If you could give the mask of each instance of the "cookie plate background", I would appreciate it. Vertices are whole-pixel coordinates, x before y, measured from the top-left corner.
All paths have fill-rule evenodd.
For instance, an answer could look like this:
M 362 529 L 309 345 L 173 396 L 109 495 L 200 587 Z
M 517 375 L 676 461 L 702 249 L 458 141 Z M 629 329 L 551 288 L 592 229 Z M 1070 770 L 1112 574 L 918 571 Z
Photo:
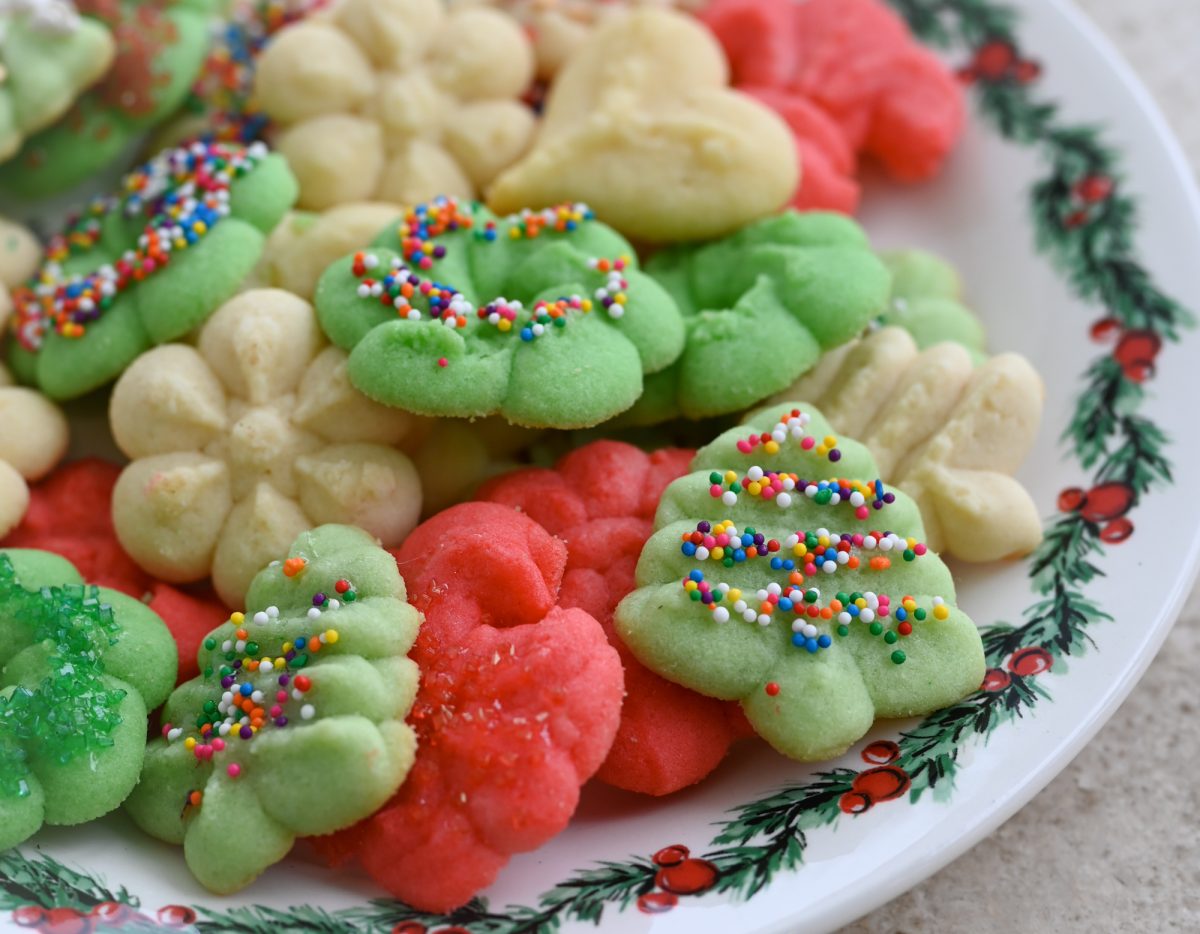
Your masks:
M 910 191 L 872 184 L 864 201 L 863 221 L 879 246 L 921 245 L 940 251 L 962 270 L 969 302 L 986 320 L 993 350 L 1019 350 L 1032 358 L 1047 382 L 1047 410 L 1039 444 L 1022 474 L 1047 518 L 1047 544 L 1029 560 L 997 570 L 960 568 L 960 603 L 984 628 L 990 671 L 981 692 L 926 720 L 882 725 L 843 759 L 809 770 L 745 743 L 706 784 L 661 803 L 591 787 L 570 830 L 548 846 L 513 863 L 485 898 L 448 917 L 423 915 L 384 899 L 363 878 L 326 871 L 300 853 L 235 899 L 217 899 L 195 886 L 176 851 L 144 838 L 119 815 L 80 831 L 47 831 L 18 853 L 0 856 L 0 924 L 58 931 L 159 926 L 253 932 L 286 929 L 510 934 L 593 928 L 617 931 L 820 931 L 844 923 L 919 881 L 996 828 L 1062 768 L 1112 713 L 1148 665 L 1188 592 L 1197 556 L 1196 453 L 1187 404 L 1200 386 L 1186 353 L 1196 340 L 1189 311 L 1200 309 L 1193 257 L 1200 256 L 1200 202 L 1176 145 L 1146 94 L 1091 25 L 1064 4 L 1043 0 L 891 0 L 922 38 L 942 44 L 950 61 L 970 71 L 973 104 L 970 131 L 939 181 Z

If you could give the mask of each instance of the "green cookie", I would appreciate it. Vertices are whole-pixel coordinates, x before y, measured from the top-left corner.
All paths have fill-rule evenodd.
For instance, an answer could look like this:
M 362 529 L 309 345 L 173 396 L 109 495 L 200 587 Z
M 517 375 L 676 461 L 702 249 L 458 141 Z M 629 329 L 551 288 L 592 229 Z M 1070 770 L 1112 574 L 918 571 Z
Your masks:
M 499 413 L 513 423 L 534 427 L 573 428 L 593 426 L 631 407 L 642 393 L 644 375 L 661 371 L 675 360 L 684 345 L 683 323 L 674 301 L 655 281 L 638 270 L 632 247 L 617 232 L 593 219 L 590 211 L 579 205 L 497 219 L 480 204 L 440 198 L 411 210 L 397 225 L 390 225 L 368 250 L 341 259 L 325 270 L 314 297 L 321 325 L 332 341 L 350 352 L 348 374 L 361 392 L 384 404 L 431 416 L 477 417 Z
M 184 337 L 236 292 L 261 255 L 266 236 L 296 200 L 297 184 L 284 160 L 258 144 L 247 147 L 217 142 L 167 150 L 125 178 L 122 197 L 95 203 L 84 216 L 50 244 L 46 261 L 27 287 L 14 290 L 13 332 L 9 360 L 19 379 L 36 384 L 47 396 L 62 400 L 77 397 L 112 381 L 141 353 L 155 345 Z M 34 290 L 50 286 L 55 292 L 47 299 Z M 204 195 L 190 204 L 199 183 Z
M 76 6 L 89 20 L 89 27 L 110 30 L 117 41 L 115 59 L 96 85 L 80 97 L 64 118 L 26 140 L 14 161 L 0 168 L 0 188 L 18 198 L 37 199 L 67 190 L 99 172 L 123 155 L 141 134 L 178 109 L 205 60 L 209 45 L 209 20 L 216 7 L 214 0 L 165 0 L 153 3 L 137 0 L 76 0 Z
M 646 269 L 676 300 L 686 320 L 687 344 L 676 365 L 660 374 L 625 420 L 635 424 L 653 424 L 678 416 L 700 418 L 740 411 L 782 390 L 815 364 L 822 352 L 850 340 L 886 309 L 890 283 L 888 271 L 872 252 L 860 226 L 838 214 L 788 211 L 749 225 L 733 235 L 705 245 L 680 245 L 659 253 L 646 263 Z
M 198 655 L 201 675 L 175 689 L 163 712 L 163 738 L 150 742 L 141 781 L 125 806 L 137 824 L 150 835 L 183 846 L 186 863 L 199 881 L 214 892 L 230 893 L 243 887 L 289 852 L 296 837 L 330 833 L 370 815 L 393 795 L 409 771 L 415 752 L 415 736 L 404 720 L 417 691 L 418 669 L 406 656 L 416 636 L 421 616 L 410 606 L 394 558 L 361 529 L 328 524 L 299 536 L 285 562 L 274 562 L 255 577 L 247 598 L 248 612 L 235 614 L 206 638 Z
M 755 730 L 783 754 L 805 761 L 838 756 L 870 728 L 875 719 L 920 715 L 956 701 L 979 686 L 985 669 L 981 642 L 973 622 L 955 606 L 954 581 L 942 560 L 920 543 L 923 532 L 919 510 L 910 498 L 879 483 L 870 453 L 857 441 L 833 438 L 827 420 L 805 403 L 783 403 L 770 415 L 730 430 L 697 453 L 691 473 L 668 486 L 637 568 L 637 589 L 621 602 L 614 617 L 618 633 L 639 660 L 660 675 L 708 696 L 739 701 Z
M 892 274 L 892 287 L 890 308 L 878 318 L 880 324 L 901 326 L 911 334 L 920 350 L 944 341 L 952 341 L 964 345 L 977 365 L 986 359 L 986 337 L 982 324 L 972 311 L 961 303 L 961 284 L 956 270 L 938 256 L 921 250 L 913 249 L 879 254 Z
M 86 586 L 73 566 L 59 556 L 40 551 L 11 549 L 0 551 L 0 851 L 23 842 L 45 825 L 74 825 L 95 819 L 117 808 L 137 784 L 143 761 L 148 711 L 163 702 L 175 682 L 177 659 L 174 640 L 160 618 L 141 602 L 111 590 Z

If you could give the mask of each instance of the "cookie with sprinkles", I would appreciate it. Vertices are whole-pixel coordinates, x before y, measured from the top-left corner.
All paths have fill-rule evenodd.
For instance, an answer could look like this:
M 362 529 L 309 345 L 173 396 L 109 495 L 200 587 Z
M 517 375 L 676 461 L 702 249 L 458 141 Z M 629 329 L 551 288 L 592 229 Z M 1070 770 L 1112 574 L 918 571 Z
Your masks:
M 615 614 L 616 631 L 640 662 L 661 675 L 709 697 L 739 701 L 753 728 L 782 754 L 805 761 L 838 756 L 870 728 L 875 719 L 918 715 L 951 704 L 979 686 L 985 668 L 982 645 L 974 624 L 955 604 L 954 584 L 947 566 L 924 542 L 924 528 L 915 502 L 878 479 L 871 456 L 861 443 L 834 435 L 822 415 L 804 404 L 791 404 L 771 418 L 729 431 L 697 454 L 691 473 L 667 487 L 636 570 L 638 588 L 621 602 Z
M 69 561 L 48 552 L 22 549 L 0 550 L 0 852 L 23 841 L 46 825 L 75 825 L 98 818 L 120 806 L 137 784 L 144 756 L 147 712 L 164 701 L 175 681 L 176 660 L 173 641 L 161 619 L 137 599 L 107 589 L 88 586 Z
M 837 214 L 787 211 L 749 225 L 729 237 L 702 245 L 681 245 L 662 251 L 647 262 L 645 270 L 674 297 L 686 321 L 687 343 L 676 364 L 647 379 L 645 394 L 626 419 L 637 424 L 654 424 L 679 416 L 699 418 L 741 411 L 783 389 L 817 363 L 824 352 L 852 339 L 873 319 L 887 310 L 891 275 L 870 248 L 865 233 L 856 222 Z
M 199 652 L 200 676 L 174 690 L 163 711 L 160 736 L 150 742 L 140 784 L 125 806 L 138 826 L 154 837 L 183 846 L 186 863 L 199 881 L 215 893 L 238 891 L 288 853 L 297 837 L 332 833 L 374 812 L 398 789 L 413 763 L 416 736 L 404 721 L 417 691 L 418 666 L 406 657 L 417 635 L 421 615 L 407 602 L 405 586 L 393 558 L 360 529 L 327 524 L 300 536 L 285 558 L 259 572 L 247 598 L 247 607 L 210 633 Z
M 414 208 L 380 234 L 372 247 L 355 252 L 328 267 L 318 284 L 315 301 L 323 329 L 334 343 L 349 351 L 349 375 L 356 388 L 377 401 L 424 415 L 470 417 L 498 414 L 518 425 L 551 428 L 587 428 L 631 407 L 642 391 L 644 375 L 668 367 L 683 349 L 683 322 L 673 298 L 639 268 L 631 245 L 580 203 L 498 217 L 477 203 L 442 197 Z
M 125 177 L 114 197 L 96 200 L 49 243 L 43 263 L 25 285 L 14 290 L 9 361 L 20 381 L 35 385 L 53 399 L 71 399 L 113 381 L 143 350 L 185 336 L 235 293 L 262 253 L 264 239 L 296 199 L 296 183 L 283 159 L 258 142 L 248 147 L 222 143 L 197 143 L 164 151 Z

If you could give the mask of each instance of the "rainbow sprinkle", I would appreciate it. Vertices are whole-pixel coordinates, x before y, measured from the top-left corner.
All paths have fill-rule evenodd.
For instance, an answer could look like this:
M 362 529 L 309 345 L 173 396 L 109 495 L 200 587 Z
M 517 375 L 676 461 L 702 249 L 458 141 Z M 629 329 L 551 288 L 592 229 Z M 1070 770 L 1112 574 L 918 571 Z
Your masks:
M 711 497 L 720 499 L 725 506 L 734 506 L 742 495 L 773 501 L 783 510 L 792 505 L 794 492 L 800 491 L 818 505 L 837 506 L 845 503 L 853 508 L 857 519 L 866 520 L 870 514 L 867 502 L 877 511 L 895 502 L 895 494 L 885 490 L 881 479 L 870 482 L 840 478 L 809 482 L 797 474 L 766 471 L 757 466 L 752 466 L 742 475 L 733 470 L 711 472 L 709 477 Z
M 737 451 L 749 455 L 760 444 L 766 454 L 773 455 L 779 453 L 785 443 L 790 439 L 798 443 L 801 449 L 806 451 L 813 450 L 819 456 L 826 457 L 833 463 L 840 461 L 842 454 L 837 447 L 838 439 L 831 434 L 822 439 L 807 434 L 805 430 L 811 419 L 810 415 L 798 409 L 794 409 L 784 414 L 770 431 L 752 434 L 736 442 Z

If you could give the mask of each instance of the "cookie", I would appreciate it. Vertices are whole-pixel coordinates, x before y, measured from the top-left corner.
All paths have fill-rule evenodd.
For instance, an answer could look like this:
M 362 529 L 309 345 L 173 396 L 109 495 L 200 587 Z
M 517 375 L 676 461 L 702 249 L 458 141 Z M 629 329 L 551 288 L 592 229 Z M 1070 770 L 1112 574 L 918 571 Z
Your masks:
M 16 153 L 27 136 L 54 122 L 70 107 L 80 93 L 102 76 L 112 63 L 115 53 L 115 44 L 109 31 L 101 23 L 81 18 L 70 0 L 24 0 L 7 3 L 0 11 L 0 58 L 3 62 L 4 76 L 0 88 L 0 162 Z
M 48 473 L 66 453 L 69 439 L 69 429 L 66 417 L 58 407 L 34 390 L 4 384 L 6 374 L 0 371 L 0 456 L 0 537 L 4 536 L 19 523 L 29 503 L 27 482 L 39 479 Z
M 279 31 L 258 61 L 254 93 L 263 113 L 275 123 L 274 144 L 287 158 L 300 181 L 300 205 L 311 210 L 371 199 L 411 204 L 442 194 L 472 198 L 525 151 L 534 130 L 535 116 L 519 99 L 533 79 L 533 56 L 527 39 L 512 18 L 486 8 L 444 10 L 438 0 L 345 0 L 327 16 L 317 16 Z
M 113 492 L 113 518 L 119 542 L 143 569 L 168 582 L 190 582 L 212 576 L 216 592 L 228 606 L 242 605 L 253 574 L 305 529 L 326 522 L 356 523 L 388 545 L 399 544 L 416 523 L 421 504 L 419 481 L 409 459 L 392 446 L 408 431 L 409 417 L 369 401 L 348 384 L 345 354 L 325 344 L 310 304 L 280 289 L 243 292 L 220 308 L 198 334 L 197 345 L 167 344 L 141 356 L 118 381 L 110 403 L 110 422 L 116 444 L 134 461 L 124 469 Z
M 144 755 L 148 711 L 164 701 L 175 681 L 175 649 L 163 622 L 139 601 L 112 591 L 87 585 L 66 559 L 41 551 L 9 549 L 0 552 L 0 852 L 22 842 L 46 825 L 75 825 L 98 818 L 120 806 L 137 783 Z
M 984 673 L 984 654 L 976 626 L 955 604 L 955 585 L 945 564 L 922 540 L 924 531 L 916 502 L 881 482 L 869 451 L 855 440 L 833 436 L 831 426 L 814 408 L 798 403 L 726 432 L 696 454 L 691 473 L 667 486 L 636 570 L 637 589 L 620 603 L 615 614 L 616 631 L 640 662 L 661 675 L 712 698 L 739 701 L 753 728 L 782 754 L 805 761 L 836 757 L 869 730 L 875 719 L 917 716 L 957 701 L 979 686 Z
M 49 243 L 46 260 L 27 285 L 15 290 L 9 360 L 21 381 L 35 384 L 52 399 L 71 399 L 113 381 L 143 350 L 187 335 L 235 292 L 260 255 L 264 239 L 295 199 L 295 182 L 283 160 L 258 143 L 247 148 L 219 143 L 196 144 L 163 152 L 124 179 L 119 197 L 98 201 Z
M 912 336 L 919 350 L 924 350 L 942 341 L 953 341 L 966 349 L 974 362 L 981 363 L 987 358 L 985 332 L 982 324 L 974 313 L 962 303 L 962 284 L 956 270 L 943 259 L 927 251 L 915 249 L 882 252 L 880 256 L 892 275 L 892 290 L 888 309 L 878 319 L 879 324 L 901 326 Z
M 644 395 L 625 420 L 637 424 L 652 424 L 679 416 L 698 418 L 740 411 L 784 389 L 816 363 L 823 352 L 851 340 L 874 318 L 887 310 L 891 275 L 871 250 L 863 230 L 853 221 L 832 213 L 787 211 L 749 225 L 729 237 L 702 245 L 680 245 L 663 250 L 646 263 L 645 270 L 674 297 L 687 322 L 687 345 L 676 364 L 647 380 Z
M 699 14 L 716 35 L 730 60 L 734 86 L 772 107 L 789 125 L 803 164 L 803 177 L 792 203 L 798 207 L 853 212 L 857 206 L 856 154 L 872 157 L 894 178 L 907 183 L 928 179 L 939 171 L 961 134 L 966 119 L 962 88 L 950 70 L 916 41 L 901 18 L 880 0 L 812 0 L 799 4 L 783 0 L 713 0 Z
M 541 125 L 528 153 L 499 176 L 487 191 L 488 206 L 499 214 L 576 199 L 588 202 L 601 219 L 632 239 L 658 242 L 718 238 L 785 205 L 799 177 L 787 128 L 773 113 L 747 96 L 728 88 L 728 69 L 719 46 L 705 29 L 689 17 L 668 11 L 643 9 L 615 18 L 596 30 L 559 74 L 548 95 Z
M 201 675 L 174 690 L 163 709 L 161 737 L 148 744 L 141 781 L 125 807 L 139 827 L 156 838 L 182 846 L 189 870 L 209 890 L 223 894 L 237 891 L 287 855 L 297 837 L 326 834 L 352 824 L 384 804 L 404 781 L 414 760 L 415 736 L 404 721 L 417 690 L 418 669 L 406 656 L 417 634 L 421 616 L 407 603 L 405 585 L 391 556 L 360 529 L 327 524 L 299 536 L 283 561 L 274 561 L 257 575 L 248 593 L 246 613 L 235 613 L 207 637 L 200 651 Z
M 411 656 L 421 668 L 421 684 L 409 720 L 418 735 L 417 759 L 407 781 L 386 807 L 350 830 L 313 842 L 333 863 L 356 858 L 388 892 L 421 910 L 443 912 L 459 906 L 492 882 L 513 854 L 534 850 L 565 828 L 579 800 L 579 789 L 603 761 L 617 728 L 623 683 L 620 661 L 598 622 L 582 610 L 562 608 L 559 593 L 567 557 L 565 546 L 533 521 L 495 503 L 466 503 L 449 509 L 418 527 L 396 554 L 414 605 L 426 616 Z
M 211 0 L 73 0 L 79 13 L 108 29 L 116 43 L 115 57 L 99 82 L 79 98 L 60 121 L 27 139 L 16 156 L 0 169 L 0 188 L 16 198 L 39 199 L 72 188 L 123 158 L 140 135 L 175 112 L 203 63 L 208 45 L 208 22 L 216 4 Z
M 477 204 L 441 198 L 414 208 L 377 237 L 374 246 L 343 258 L 326 269 L 317 287 L 316 305 L 323 329 L 334 343 L 350 352 L 348 371 L 352 384 L 374 400 L 423 415 L 473 417 L 498 414 L 514 424 L 542 428 L 592 427 L 631 406 L 642 392 L 643 374 L 665 369 L 683 349 L 683 323 L 674 301 L 652 278 L 640 272 L 630 244 L 579 203 L 499 218 Z
M 111 514 L 112 491 L 122 468 L 94 457 L 63 464 L 29 489 L 29 508 L 20 524 L 0 542 L 0 547 L 49 550 L 69 560 L 89 582 L 121 592 L 143 602 L 163 620 L 176 643 L 179 680 L 187 680 L 197 675 L 196 658 L 202 639 L 228 612 L 206 584 L 186 589 L 174 587 L 144 573 L 120 546 L 114 529 Z
M 735 706 L 702 695 L 664 679 L 640 663 L 615 633 L 612 614 L 620 600 L 635 589 L 634 569 L 644 544 L 654 531 L 653 518 L 665 485 L 686 473 L 695 452 L 684 449 L 662 449 L 649 454 L 625 443 L 601 440 L 568 453 L 552 469 L 526 468 L 486 482 L 476 495 L 482 500 L 503 504 L 529 517 L 566 544 L 568 556 L 559 599 L 563 606 L 581 608 L 601 622 L 611 645 L 619 652 L 625 673 L 625 694 L 617 736 L 596 778 L 619 788 L 652 795 L 669 794 L 703 779 L 724 758 L 731 743 L 742 733 L 744 721 Z

